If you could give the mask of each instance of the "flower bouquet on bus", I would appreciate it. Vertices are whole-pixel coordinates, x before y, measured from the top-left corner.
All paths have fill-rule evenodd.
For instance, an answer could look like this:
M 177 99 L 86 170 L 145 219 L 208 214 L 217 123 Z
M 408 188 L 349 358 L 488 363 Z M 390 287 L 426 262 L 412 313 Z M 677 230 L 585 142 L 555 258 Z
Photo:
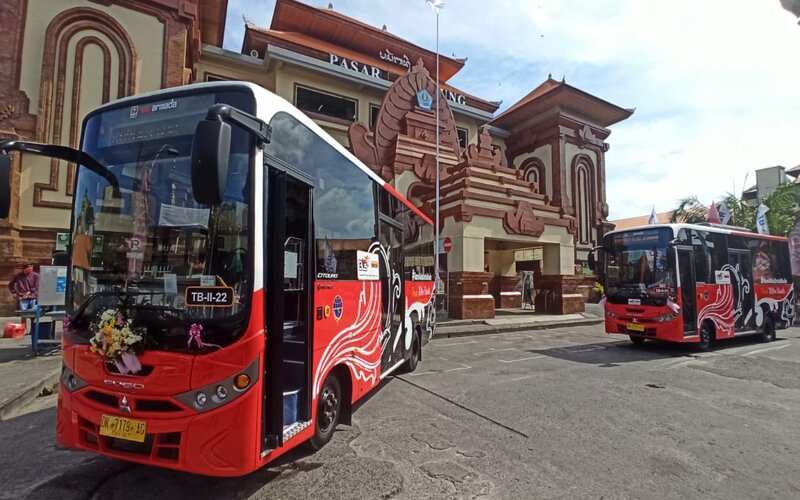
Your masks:
M 93 335 L 90 339 L 90 350 L 103 358 L 109 363 L 113 363 L 121 374 L 137 374 L 142 367 L 138 357 L 149 343 L 149 339 L 146 330 L 135 325 L 125 300 L 121 300 L 115 308 L 105 309 L 100 315 L 100 320 L 91 326 Z

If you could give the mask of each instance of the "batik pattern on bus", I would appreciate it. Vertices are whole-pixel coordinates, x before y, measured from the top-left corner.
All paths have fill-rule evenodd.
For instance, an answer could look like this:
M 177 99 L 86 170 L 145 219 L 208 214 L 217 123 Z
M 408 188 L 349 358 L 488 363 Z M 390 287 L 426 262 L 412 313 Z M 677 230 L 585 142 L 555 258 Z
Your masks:
M 705 285 L 697 287 L 699 292 L 705 297 L 715 295 L 714 299 L 708 302 L 702 307 L 698 316 L 698 325 L 702 325 L 704 321 L 709 320 L 714 324 L 717 333 L 726 336 L 733 334 L 734 326 L 734 315 L 732 311 L 733 303 L 733 293 L 731 285 Z
M 368 282 L 364 281 L 357 299 L 357 310 L 354 320 L 348 325 L 335 334 L 331 341 L 326 343 L 326 347 L 318 361 L 315 372 L 313 397 L 316 399 L 325 377 L 334 366 L 343 363 L 348 366 L 356 380 L 371 386 L 376 385 L 381 361 L 380 354 L 380 324 L 381 290 L 379 282 Z M 345 300 L 346 305 L 354 302 Z
M 743 299 L 750 291 L 751 286 L 750 281 L 743 276 L 738 264 L 734 266 L 730 264 L 726 264 L 722 266 L 722 271 L 727 271 L 732 278 L 731 287 L 736 286 L 737 293 L 733 293 L 737 303 L 733 306 L 733 316 L 734 324 L 738 322 L 744 313 L 743 308 Z M 749 317 L 749 311 L 748 313 L 748 318 L 745 319 L 745 324 Z
M 399 324 L 396 332 L 392 332 L 392 318 L 396 305 L 396 301 L 400 300 L 402 290 L 401 285 L 402 281 L 401 276 L 391 265 L 391 248 L 382 246 L 377 242 L 373 242 L 369 249 L 369 253 L 375 253 L 379 255 L 383 263 L 386 274 L 386 281 L 385 285 L 389 292 L 387 306 L 383 328 L 381 335 L 381 355 L 385 355 L 386 351 L 390 344 L 392 345 L 392 352 L 396 351 L 401 336 L 401 332 L 403 325 Z M 410 347 L 410 336 L 407 343 Z M 394 335 L 394 341 L 390 341 Z
M 780 316 L 782 321 L 792 324 L 796 313 L 793 306 L 794 302 L 794 292 L 791 284 L 775 284 L 763 285 L 755 285 L 755 292 L 756 300 L 754 308 L 756 325 L 762 326 L 766 312 L 776 313 L 780 312 Z

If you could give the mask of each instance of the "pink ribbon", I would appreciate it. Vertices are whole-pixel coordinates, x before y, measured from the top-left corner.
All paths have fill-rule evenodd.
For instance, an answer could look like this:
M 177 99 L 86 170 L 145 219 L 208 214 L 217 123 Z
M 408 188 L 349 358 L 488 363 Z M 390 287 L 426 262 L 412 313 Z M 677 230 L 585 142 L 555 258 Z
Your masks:
M 129 374 L 127 373 L 136 374 L 143 368 L 136 354 L 132 352 L 124 352 L 118 359 L 114 360 L 115 365 L 121 374 Z
M 188 332 L 188 341 L 187 345 L 190 349 L 193 341 L 194 341 L 198 349 L 202 349 L 206 347 L 212 347 L 221 348 L 221 346 L 215 344 L 205 343 L 203 342 L 201 337 L 203 326 L 197 323 L 193 323 L 190 328 Z
M 673 301 L 669 299 L 667 301 L 667 306 L 674 312 L 672 313 L 678 314 L 680 310 L 680 305 Z

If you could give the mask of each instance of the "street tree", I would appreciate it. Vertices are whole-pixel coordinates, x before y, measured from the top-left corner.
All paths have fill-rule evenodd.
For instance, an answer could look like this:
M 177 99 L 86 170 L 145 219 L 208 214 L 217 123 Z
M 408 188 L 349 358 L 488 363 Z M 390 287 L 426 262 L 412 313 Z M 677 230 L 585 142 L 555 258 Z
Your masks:
M 786 183 L 779 186 L 761 201 L 769 209 L 766 215 L 770 234 L 781 236 L 788 236 L 797 223 L 800 216 L 800 190 L 796 184 Z M 742 227 L 756 232 L 756 218 L 757 208 L 733 193 L 728 193 L 720 199 L 727 207 L 731 216 L 728 225 Z M 695 194 L 678 200 L 677 205 L 672 214 L 670 222 L 698 223 L 707 221 L 709 208 L 701 203 Z

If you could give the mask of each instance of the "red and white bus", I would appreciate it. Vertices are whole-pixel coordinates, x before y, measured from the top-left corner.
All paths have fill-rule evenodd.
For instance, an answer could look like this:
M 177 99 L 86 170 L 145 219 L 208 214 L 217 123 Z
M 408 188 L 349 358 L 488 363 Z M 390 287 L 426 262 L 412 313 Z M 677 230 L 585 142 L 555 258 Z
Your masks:
M 776 328 L 789 328 L 795 317 L 793 284 L 786 238 L 753 233 L 746 230 L 717 225 L 665 224 L 646 226 L 611 232 L 605 235 L 601 249 L 605 293 L 604 303 L 606 332 L 610 334 L 626 334 L 637 345 L 648 339 L 696 343 L 700 349 L 707 349 L 716 340 L 747 334 L 757 334 L 766 342 L 774 340 Z
M 338 423 L 350 420 L 352 406 L 396 369 L 415 370 L 423 346 L 434 334 L 433 283 L 433 230 L 431 220 L 288 102 L 255 85 L 238 81 L 191 85 L 123 99 L 94 110 L 84 120 L 81 150 L 16 142 L 0 144 L 0 150 L 19 150 L 77 162 L 66 306 L 70 321 L 63 340 L 63 368 L 57 415 L 57 440 L 62 445 L 127 460 L 213 476 L 238 476 L 255 470 L 304 442 L 317 449 L 329 441 Z M 138 353 L 111 360 L 126 327 L 142 334 Z

